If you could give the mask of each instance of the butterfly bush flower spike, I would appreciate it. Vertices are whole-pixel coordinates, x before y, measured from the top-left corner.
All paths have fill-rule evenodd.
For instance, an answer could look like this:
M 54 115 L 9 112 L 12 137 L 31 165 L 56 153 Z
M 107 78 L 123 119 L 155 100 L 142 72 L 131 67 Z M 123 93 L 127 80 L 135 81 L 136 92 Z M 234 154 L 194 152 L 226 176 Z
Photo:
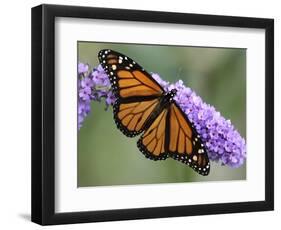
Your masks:
M 90 113 L 91 109 L 91 101 L 101 101 L 102 98 L 105 98 L 106 109 L 115 102 L 115 98 L 111 90 L 110 91 L 111 86 L 107 75 L 99 64 L 98 68 L 94 68 L 90 73 L 89 68 L 89 64 L 79 63 L 78 66 L 78 128 L 80 129 L 86 116 Z
M 174 99 L 185 113 L 196 129 L 206 147 L 208 153 L 209 159 L 234 168 L 241 166 L 244 162 L 246 158 L 246 145 L 245 141 L 231 123 L 231 121 L 226 119 L 212 106 L 202 101 L 202 99 L 192 90 L 183 84 L 182 79 L 173 84 L 163 80 L 158 74 L 152 72 L 152 76 L 167 92 L 173 89 L 177 89 L 177 94 Z M 110 83 L 107 75 L 100 64 L 98 67 L 93 69 L 93 70 L 88 76 L 83 78 L 79 83 L 79 107 L 78 111 L 79 121 L 79 127 L 81 127 L 83 121 L 90 111 L 89 100 L 100 101 L 104 98 L 107 107 L 114 104 L 115 100 L 114 94 L 112 92 Z M 84 75 L 87 68 L 80 63 L 78 64 L 78 74 L 81 71 Z M 91 93 L 89 93 L 89 88 L 91 89 Z
M 87 64 L 79 63 L 78 66 L 78 128 L 80 129 L 85 118 L 89 113 L 90 111 L 90 100 L 92 91 L 91 86 L 92 88 L 92 82 L 88 75 L 89 66 Z
M 208 153 L 209 159 L 235 168 L 240 166 L 244 163 L 246 156 L 246 145 L 245 140 L 233 126 L 230 120 L 226 120 L 214 107 L 202 101 L 202 99 L 193 91 L 189 88 L 184 86 L 182 80 L 180 80 L 174 84 L 170 84 L 167 82 L 162 80 L 158 74 L 152 74 L 152 76 L 167 92 L 173 89 L 177 89 L 177 94 L 174 99 L 185 113 L 190 121 L 194 124 L 195 128 L 200 136 L 206 147 Z

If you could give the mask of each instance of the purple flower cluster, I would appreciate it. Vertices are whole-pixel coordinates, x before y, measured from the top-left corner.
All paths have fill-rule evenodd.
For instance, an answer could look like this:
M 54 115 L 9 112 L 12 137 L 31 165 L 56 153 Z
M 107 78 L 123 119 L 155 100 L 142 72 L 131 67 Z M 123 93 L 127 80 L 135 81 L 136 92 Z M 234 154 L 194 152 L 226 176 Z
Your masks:
M 92 70 L 92 72 L 89 72 L 89 65 L 87 64 L 79 63 L 78 66 L 78 128 L 80 129 L 86 116 L 90 113 L 91 107 L 91 100 L 96 101 L 101 101 L 102 98 L 105 98 L 106 108 L 114 103 L 115 99 L 111 90 L 110 91 L 111 86 L 107 75 L 104 71 L 100 65 Z
M 92 89 L 91 90 L 92 85 L 92 81 L 91 80 L 88 76 L 88 71 L 89 67 L 87 64 L 79 63 L 78 66 L 78 128 L 80 129 L 85 118 L 89 113 L 90 111 L 90 100 Z
M 177 94 L 174 99 L 185 113 L 190 121 L 195 125 L 195 127 L 206 147 L 210 160 L 216 161 L 234 168 L 241 166 L 243 164 L 246 157 L 246 145 L 245 140 L 233 126 L 230 120 L 226 120 L 214 107 L 202 101 L 202 99 L 193 91 L 189 88 L 184 86 L 182 80 L 180 80 L 174 84 L 170 84 L 167 82 L 162 80 L 158 74 L 152 74 L 152 76 L 167 92 L 173 89 L 177 89 Z
M 180 80 L 174 84 L 162 80 L 158 74 L 152 73 L 152 76 L 167 92 L 173 89 L 177 89 L 177 94 L 174 99 L 185 113 L 190 121 L 194 124 L 197 131 L 205 144 L 209 159 L 235 168 L 240 166 L 243 164 L 246 157 L 246 145 L 245 141 L 231 123 L 231 121 L 226 119 L 210 105 L 205 103 L 196 93 L 189 88 L 184 86 L 182 80 Z M 88 69 L 86 65 L 80 63 L 78 66 L 79 82 L 79 107 L 78 111 L 79 121 L 79 128 L 80 128 L 84 119 L 90 111 L 90 100 L 101 101 L 101 98 L 105 98 L 106 106 L 113 105 L 115 98 L 112 92 L 110 83 L 107 75 L 100 65 L 87 75 Z

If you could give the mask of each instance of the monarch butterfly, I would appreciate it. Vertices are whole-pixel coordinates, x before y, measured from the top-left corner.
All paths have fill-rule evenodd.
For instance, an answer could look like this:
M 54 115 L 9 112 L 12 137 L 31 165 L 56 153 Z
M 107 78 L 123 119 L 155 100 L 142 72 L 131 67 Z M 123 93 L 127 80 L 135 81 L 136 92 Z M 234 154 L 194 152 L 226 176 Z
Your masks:
M 169 92 L 165 92 L 161 85 L 156 82 L 149 73 L 144 70 L 140 65 L 128 57 L 120 53 L 110 50 L 101 50 L 98 55 L 99 61 L 109 77 L 116 100 L 113 107 L 114 119 L 117 126 L 126 136 L 133 137 L 142 133 L 142 135 L 137 143 L 139 150 L 148 158 L 154 160 L 164 160 L 169 157 L 184 163 L 188 165 L 201 175 L 209 175 L 210 167 L 208 156 L 205 147 L 193 125 L 173 98 L 176 94 L 177 90 L 173 89 Z

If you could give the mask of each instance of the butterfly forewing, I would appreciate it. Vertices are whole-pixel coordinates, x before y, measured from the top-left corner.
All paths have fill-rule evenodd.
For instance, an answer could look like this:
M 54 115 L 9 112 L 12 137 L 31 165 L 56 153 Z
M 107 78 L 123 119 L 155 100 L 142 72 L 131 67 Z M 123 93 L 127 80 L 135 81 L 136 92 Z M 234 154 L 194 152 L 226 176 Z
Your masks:
M 160 85 L 139 65 L 134 61 L 128 57 L 112 50 L 103 50 L 99 52 L 99 59 L 102 66 L 108 75 L 115 95 L 117 99 L 113 107 L 114 111 L 114 118 L 118 127 L 126 136 L 133 137 L 144 131 L 143 129 L 157 105 L 164 91 Z
M 195 129 L 186 116 L 177 104 L 174 101 L 169 108 L 169 114 L 167 118 L 169 126 L 169 141 L 167 145 L 169 156 L 184 163 L 188 165 L 201 175 L 208 175 L 210 169 L 208 156 L 205 147 Z
M 113 89 L 119 98 L 123 99 L 135 97 L 149 97 L 153 96 L 157 97 L 161 96 L 164 92 L 163 88 L 152 78 L 150 74 L 145 71 L 141 66 L 134 61 L 128 57 L 121 54 L 117 52 L 109 50 L 102 50 L 99 54 L 99 59 L 102 66 L 105 70 L 110 78 Z

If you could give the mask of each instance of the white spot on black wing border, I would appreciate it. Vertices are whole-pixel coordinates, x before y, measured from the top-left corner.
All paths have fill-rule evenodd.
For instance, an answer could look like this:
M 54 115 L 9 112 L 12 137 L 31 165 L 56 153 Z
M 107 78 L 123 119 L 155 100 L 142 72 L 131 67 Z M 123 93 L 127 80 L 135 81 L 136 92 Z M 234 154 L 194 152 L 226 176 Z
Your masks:
M 104 70 L 108 76 L 111 84 L 112 90 L 116 98 L 119 98 L 118 86 L 118 82 L 116 78 L 116 72 L 118 69 L 118 65 L 114 64 L 115 68 L 113 70 L 112 65 L 107 65 L 106 63 L 106 59 L 109 54 L 111 54 L 112 51 L 105 49 L 106 50 L 101 50 L 98 55 L 99 61 L 102 66 Z M 112 53 L 117 56 L 114 52 Z
M 192 156 L 193 158 L 194 154 L 190 154 L 190 155 L 186 153 L 169 152 L 168 157 L 172 158 L 172 159 L 180 161 L 180 162 L 185 164 L 189 166 L 195 171 L 201 175 L 206 176 L 209 174 L 210 168 L 209 166 L 208 167 L 208 168 L 199 167 L 193 159 L 192 161 Z M 209 162 L 206 164 L 209 165 L 209 164 Z

